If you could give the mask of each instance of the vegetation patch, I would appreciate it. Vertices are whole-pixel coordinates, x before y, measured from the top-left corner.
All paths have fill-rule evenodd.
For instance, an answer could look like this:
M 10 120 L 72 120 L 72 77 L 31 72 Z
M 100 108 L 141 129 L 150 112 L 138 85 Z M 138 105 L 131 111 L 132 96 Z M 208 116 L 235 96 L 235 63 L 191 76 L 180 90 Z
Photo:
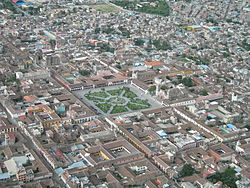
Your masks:
M 126 107 L 124 106 L 120 106 L 116 105 L 118 106 L 114 106 L 112 112 L 111 110 L 111 114 L 121 113 L 126 112 L 128 111 Z
M 150 0 L 147 1 L 142 3 L 143 2 L 138 1 L 120 0 L 113 0 L 112 3 L 116 4 L 116 5 L 129 10 L 143 13 L 152 14 L 163 16 L 168 16 L 169 14 L 169 6 L 167 2 L 163 0 L 154 1 Z
M 118 89 L 114 90 L 111 90 L 107 91 L 110 95 L 114 96 L 118 96 L 122 93 L 123 89 Z
M 126 92 L 122 95 L 125 97 L 132 99 L 136 97 L 137 97 L 137 95 L 131 91 L 130 90 L 126 90 Z
M 105 12 L 117 12 L 120 10 L 114 6 L 106 4 L 100 4 L 98 5 L 93 5 L 92 8 L 93 8 L 100 11 Z
M 96 107 L 98 107 L 102 112 L 107 113 L 113 114 L 117 113 L 121 113 L 130 111 L 137 110 L 145 109 L 150 107 L 150 102 L 149 104 L 148 100 L 144 100 L 140 98 L 132 91 L 131 91 L 129 87 L 124 87 L 116 89 L 110 90 L 101 89 L 100 91 L 94 92 L 89 92 L 84 95 L 86 98 L 94 103 Z
M 80 71 L 80 74 L 84 76 L 89 76 L 90 75 L 90 71 L 88 70 L 83 69 L 83 70 Z
M 101 109 L 104 113 L 107 113 L 111 107 L 111 105 L 106 103 L 100 103 L 96 105 L 97 107 Z
M 88 100 L 95 101 L 104 102 L 104 99 L 94 97 L 89 95 L 85 95 L 85 96 Z
M 180 75 L 177 76 L 178 80 L 179 81 L 176 81 L 172 82 L 176 85 L 183 83 L 182 84 L 188 87 L 191 87 L 196 86 L 196 83 L 193 82 L 192 78 L 188 77 L 184 77 L 184 78 Z
M 129 109 L 134 110 L 139 110 L 148 108 L 148 106 L 139 105 L 131 103 L 128 103 L 127 106 Z
M 146 101 L 148 100 L 135 99 L 131 99 L 131 102 L 134 103 L 143 105 L 150 106 L 150 104 Z
M 7 9 L 11 11 L 15 14 L 19 13 L 18 12 L 15 7 L 12 3 L 11 1 L 7 0 L 2 0 L 0 4 L 0 9 Z
M 240 179 L 236 177 L 235 174 L 236 173 L 233 169 L 229 168 L 224 172 L 222 173 L 216 173 L 216 174 L 211 176 L 210 178 L 209 176 L 209 180 L 214 183 L 217 183 L 218 181 L 222 181 L 223 183 L 224 184 L 231 188 L 237 188 L 236 184 L 235 182 Z
M 104 98 L 107 98 L 108 96 L 105 91 L 101 91 L 99 92 L 90 93 L 87 95 L 92 96 Z
M 179 176 L 182 177 L 191 176 L 196 173 L 195 169 L 193 168 L 191 164 L 185 164 L 180 172 Z
M 113 97 L 109 99 L 105 102 L 116 104 L 123 104 L 127 101 L 125 99 L 118 97 Z

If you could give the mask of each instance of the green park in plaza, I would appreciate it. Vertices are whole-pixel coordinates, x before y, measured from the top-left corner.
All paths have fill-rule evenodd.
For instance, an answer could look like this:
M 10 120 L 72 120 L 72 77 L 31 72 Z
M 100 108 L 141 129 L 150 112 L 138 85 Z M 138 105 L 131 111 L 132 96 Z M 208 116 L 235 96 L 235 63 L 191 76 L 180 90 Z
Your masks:
M 90 91 L 84 95 L 86 99 L 93 102 L 97 108 L 98 107 L 102 112 L 109 114 L 113 114 L 126 112 L 145 109 L 151 107 L 147 99 L 145 100 L 142 99 L 138 96 L 128 87 L 121 87 L 123 88 L 112 89 L 114 90 L 109 90 L 104 88 L 99 91 L 90 92 L 92 91 Z

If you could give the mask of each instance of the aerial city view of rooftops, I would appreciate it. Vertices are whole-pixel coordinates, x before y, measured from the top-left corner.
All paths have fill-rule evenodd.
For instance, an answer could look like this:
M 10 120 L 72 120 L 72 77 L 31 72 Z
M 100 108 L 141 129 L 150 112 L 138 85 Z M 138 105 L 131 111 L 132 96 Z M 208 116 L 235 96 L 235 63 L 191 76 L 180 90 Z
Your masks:
M 250 2 L 246 0 L 0 0 L 0 188 L 189 188 L 250 188 L 250 15 Z

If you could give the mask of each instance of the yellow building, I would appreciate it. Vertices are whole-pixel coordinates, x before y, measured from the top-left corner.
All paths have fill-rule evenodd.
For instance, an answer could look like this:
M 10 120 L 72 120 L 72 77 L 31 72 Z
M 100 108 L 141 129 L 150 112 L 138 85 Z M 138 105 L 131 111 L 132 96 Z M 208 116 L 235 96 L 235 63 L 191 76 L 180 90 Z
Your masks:
M 190 31 L 197 31 L 201 30 L 202 27 L 199 25 L 190 25 L 192 26 L 187 26 L 184 28 Z

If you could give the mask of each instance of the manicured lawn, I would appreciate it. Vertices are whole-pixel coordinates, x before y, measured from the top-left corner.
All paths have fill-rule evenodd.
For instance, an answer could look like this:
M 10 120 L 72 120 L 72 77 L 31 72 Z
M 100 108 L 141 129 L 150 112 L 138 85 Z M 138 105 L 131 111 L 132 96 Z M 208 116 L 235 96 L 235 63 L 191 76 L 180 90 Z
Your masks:
M 94 97 L 87 94 L 87 95 L 84 96 L 89 100 L 94 101 L 104 102 L 104 99 Z
M 120 106 L 116 105 L 118 106 L 114 106 L 112 112 L 111 110 L 111 114 L 119 113 L 126 112 L 128 111 L 126 107 L 124 106 Z
M 108 96 L 105 91 L 101 91 L 99 92 L 89 93 L 89 96 L 94 96 L 98 97 L 107 98 Z
M 132 99 L 136 97 L 137 97 L 137 95 L 131 91 L 130 90 L 126 90 L 126 92 L 122 95 L 125 97 Z
M 109 99 L 105 102 L 116 104 L 124 104 L 126 102 L 125 99 L 117 97 L 113 97 Z
M 118 12 L 119 10 L 119 9 L 111 5 L 103 4 L 99 4 L 101 5 L 93 5 L 92 7 L 100 11 L 107 12 Z
M 139 110 L 149 108 L 146 106 L 138 105 L 130 103 L 128 103 L 127 106 L 129 109 L 134 110 Z
M 111 107 L 111 105 L 109 104 L 104 103 L 100 103 L 96 105 L 97 107 L 101 109 L 104 113 L 107 113 L 108 111 Z
M 118 96 L 122 93 L 123 89 L 118 89 L 114 90 L 111 90 L 107 91 L 110 95 L 114 96 Z
M 144 105 L 149 106 L 149 102 L 148 104 L 147 100 L 135 99 L 131 99 L 130 102 L 138 104 L 140 104 Z

